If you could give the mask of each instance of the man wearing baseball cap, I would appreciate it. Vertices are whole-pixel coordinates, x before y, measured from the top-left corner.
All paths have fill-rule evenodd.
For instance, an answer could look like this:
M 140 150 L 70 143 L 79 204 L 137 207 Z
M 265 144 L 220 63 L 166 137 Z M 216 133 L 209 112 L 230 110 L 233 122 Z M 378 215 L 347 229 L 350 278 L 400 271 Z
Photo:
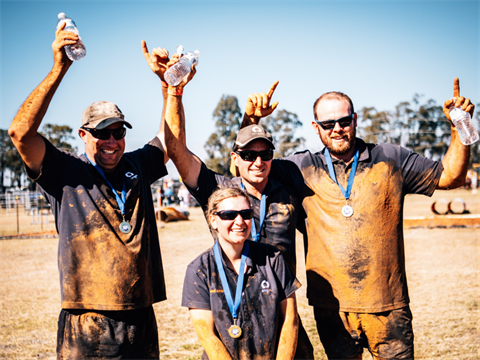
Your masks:
M 30 95 L 19 110 L 10 127 L 9 133 L 24 162 L 28 176 L 35 181 L 51 205 L 59 238 L 58 262 L 61 288 L 62 309 L 58 320 L 57 355 L 58 359 L 125 358 L 159 359 L 157 324 L 152 304 L 166 299 L 164 277 L 150 184 L 168 173 L 164 163 L 169 159 L 164 155 L 163 134 L 161 130 L 144 148 L 124 154 L 126 129 L 132 127 L 116 104 L 105 101 L 95 102 L 85 109 L 78 132 L 85 145 L 85 152 L 80 156 L 63 152 L 56 148 L 37 131 L 53 96 L 72 63 L 67 57 L 63 49 L 65 45 L 76 43 L 79 36 L 60 27 L 53 43 L 54 66 L 48 75 Z M 150 54 L 142 41 L 143 53 L 151 68 L 162 80 L 168 55 L 156 49 Z M 164 86 L 164 98 L 168 95 Z
M 291 268 L 295 273 L 296 267 L 296 250 L 295 241 L 297 220 L 301 209 L 301 204 L 292 189 L 269 177 L 275 147 L 273 143 L 272 135 L 259 125 L 248 126 L 240 130 L 232 147 L 231 158 L 239 171 L 239 176 L 231 178 L 218 174 L 207 168 L 203 162 L 187 148 L 185 138 L 185 120 L 182 102 L 183 87 L 187 82 L 183 82 L 175 88 L 168 92 L 168 96 L 165 115 L 166 124 L 165 131 L 165 140 L 167 153 L 174 163 L 184 183 L 203 209 L 206 210 L 209 196 L 218 188 L 233 187 L 243 189 L 250 197 L 254 214 L 250 239 L 270 244 L 278 248 Z M 300 325 L 294 323 L 295 333 L 291 336 L 295 338 L 298 326 L 298 342 L 295 359 L 313 359 L 313 348 L 300 321 Z M 192 319 L 196 314 L 190 308 Z M 296 302 L 295 298 L 288 300 Z

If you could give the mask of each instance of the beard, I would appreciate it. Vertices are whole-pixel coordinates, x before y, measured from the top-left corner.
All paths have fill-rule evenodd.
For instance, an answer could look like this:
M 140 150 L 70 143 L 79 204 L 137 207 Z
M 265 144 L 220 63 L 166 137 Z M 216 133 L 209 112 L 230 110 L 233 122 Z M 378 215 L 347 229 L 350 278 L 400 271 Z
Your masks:
M 325 147 L 329 150 L 330 154 L 334 155 L 335 156 L 343 155 L 349 152 L 355 145 L 356 131 L 356 127 L 355 129 L 354 127 L 352 132 L 347 132 L 343 133 L 346 134 L 348 138 L 348 141 L 340 145 L 334 145 L 331 138 L 328 136 L 322 137 L 321 135 L 321 139 Z

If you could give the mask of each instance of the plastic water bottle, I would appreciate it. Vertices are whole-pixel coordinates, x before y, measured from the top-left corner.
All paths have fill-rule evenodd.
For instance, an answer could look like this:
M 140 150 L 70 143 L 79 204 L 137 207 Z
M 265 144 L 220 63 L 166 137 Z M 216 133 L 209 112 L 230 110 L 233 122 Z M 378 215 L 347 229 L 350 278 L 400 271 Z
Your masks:
M 450 106 L 449 113 L 453 123 L 458 132 L 461 142 L 465 145 L 470 145 L 474 143 L 479 140 L 479 136 L 478 132 L 474 128 L 470 113 L 466 112 L 460 108 Z M 454 101 L 456 100 L 454 97 Z
M 166 71 L 164 76 L 167 83 L 172 86 L 176 86 L 181 83 L 184 78 L 190 73 L 192 65 L 197 65 L 199 60 L 198 60 L 200 53 L 197 49 L 193 52 L 188 52 L 183 56 L 179 60 L 176 64 L 171 67 Z M 179 48 L 183 49 L 180 45 L 177 49 Z
M 81 60 L 86 54 L 86 49 L 80 37 L 76 44 L 67 45 L 64 47 L 67 56 L 70 60 L 74 61 Z M 77 28 L 74 22 L 71 18 L 66 17 L 65 13 L 59 13 L 58 16 L 57 29 L 66 21 L 66 25 L 63 31 L 69 31 L 79 35 L 79 33 Z

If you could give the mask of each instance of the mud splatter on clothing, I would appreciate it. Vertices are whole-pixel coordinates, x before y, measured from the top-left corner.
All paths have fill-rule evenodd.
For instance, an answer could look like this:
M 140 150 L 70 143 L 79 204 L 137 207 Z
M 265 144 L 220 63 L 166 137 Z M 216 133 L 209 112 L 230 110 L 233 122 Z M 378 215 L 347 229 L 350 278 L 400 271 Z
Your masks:
M 212 311 L 216 329 L 222 342 L 229 352 L 233 359 L 275 359 L 282 322 L 280 310 L 280 303 L 295 292 L 301 285 L 285 261 L 279 250 L 269 245 L 249 241 L 250 252 L 246 260 L 248 269 L 245 275 L 241 304 L 239 308 L 237 324 L 242 328 L 242 336 L 237 339 L 231 338 L 227 331 L 234 322 L 224 294 L 220 276 L 217 270 L 213 247 L 202 254 L 189 264 L 186 273 L 183 290 L 182 303 L 185 307 Z M 232 296 L 235 299 L 237 276 L 234 270 L 227 267 L 225 261 L 222 260 Z
M 295 228 L 301 211 L 301 204 L 297 196 L 295 191 L 273 179 L 270 178 L 264 191 L 266 198 L 266 214 L 264 223 L 259 242 L 267 243 L 276 247 L 281 250 L 284 257 L 287 262 L 295 272 L 296 268 L 296 249 L 295 242 L 296 232 Z M 188 188 L 188 189 L 198 202 L 204 211 L 206 210 L 208 199 L 217 188 L 234 187 L 241 189 L 241 177 L 230 178 L 218 174 L 208 169 L 203 162 L 198 179 L 198 185 L 196 189 Z M 254 211 L 254 219 L 257 232 L 260 226 L 260 199 L 250 194 L 248 194 L 252 203 L 252 208 Z
M 141 149 L 124 154 L 110 181 L 117 191 L 121 191 L 124 179 L 127 191 L 125 207 L 125 219 L 132 225 L 132 230 L 127 234 L 121 233 L 119 226 L 123 219 L 113 192 L 104 179 L 84 156 L 77 156 L 58 150 L 45 139 L 46 151 L 41 173 L 36 180 L 41 190 L 51 205 L 59 238 L 59 265 L 62 305 L 63 309 L 125 310 L 140 309 L 166 299 L 164 277 L 152 197 L 150 186 L 154 181 L 167 174 L 163 161 L 163 154 L 159 140 L 155 138 Z
M 270 176 L 298 190 L 307 218 L 305 223 L 308 237 L 308 250 L 306 259 L 307 279 L 307 296 L 311 305 L 327 309 L 332 309 L 348 312 L 363 312 L 374 313 L 405 307 L 409 302 L 405 266 L 403 231 L 403 214 L 404 198 L 406 194 L 423 194 L 429 196 L 433 194 L 443 170 L 442 164 L 428 159 L 399 146 L 388 144 L 368 144 L 357 138 L 356 143 L 361 153 L 349 201 L 354 213 L 350 218 L 342 215 L 341 210 L 346 201 L 339 187 L 330 177 L 323 150 L 319 153 L 301 152 L 281 160 L 273 160 Z M 352 163 L 345 163 L 341 160 L 334 160 L 333 164 L 338 182 L 346 189 Z

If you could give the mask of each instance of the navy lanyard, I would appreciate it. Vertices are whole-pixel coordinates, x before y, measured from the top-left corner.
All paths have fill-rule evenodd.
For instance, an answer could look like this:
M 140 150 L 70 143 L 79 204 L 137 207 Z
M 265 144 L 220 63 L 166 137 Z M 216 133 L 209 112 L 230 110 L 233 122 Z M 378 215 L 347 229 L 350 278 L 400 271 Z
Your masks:
M 232 315 L 233 319 L 237 319 L 238 315 L 237 312 L 241 302 L 241 298 L 243 289 L 245 266 L 246 259 L 249 252 L 249 246 L 248 241 L 245 241 L 244 246 L 241 257 L 241 263 L 237 280 L 236 292 L 235 297 L 235 303 L 233 300 L 223 264 L 219 249 L 220 245 L 218 239 L 214 246 L 214 250 L 215 258 L 222 285 L 224 292 L 230 311 Z
M 94 167 L 105 180 L 111 189 L 114 194 L 116 198 L 116 200 L 122 215 L 126 214 L 125 213 L 125 209 L 126 193 L 125 179 L 123 177 L 123 185 L 121 194 L 121 198 L 115 189 L 107 179 L 101 167 L 91 161 L 88 157 L 86 153 L 84 153 L 85 156 Z
M 265 218 L 266 208 L 266 195 L 262 194 L 260 205 L 260 219 L 259 230 L 257 233 L 256 228 L 255 222 L 254 220 L 252 221 L 251 232 L 252 240 L 257 243 L 260 239 L 263 226 Z M 244 186 L 243 182 L 241 182 L 241 186 L 242 190 L 246 192 L 245 186 Z
M 354 156 L 354 159 L 346 190 L 338 183 L 333 166 L 333 163 L 328 149 L 325 149 L 325 156 L 330 176 L 335 183 L 339 186 L 346 200 L 348 200 L 350 195 L 353 184 L 356 171 L 359 157 L 359 150 L 357 149 Z

